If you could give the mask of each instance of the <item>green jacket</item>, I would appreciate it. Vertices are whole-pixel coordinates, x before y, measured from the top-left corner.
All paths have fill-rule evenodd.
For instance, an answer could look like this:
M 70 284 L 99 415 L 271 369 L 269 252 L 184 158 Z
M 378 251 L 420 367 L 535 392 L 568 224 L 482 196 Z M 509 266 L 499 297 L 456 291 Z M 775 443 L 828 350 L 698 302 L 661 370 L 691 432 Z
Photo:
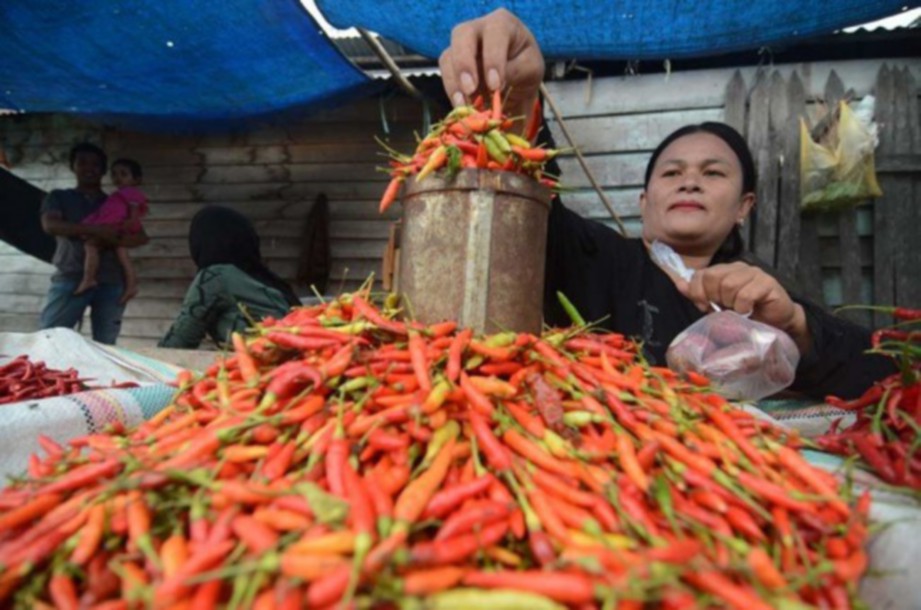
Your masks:
M 207 334 L 219 345 L 229 344 L 231 332 L 244 330 L 250 325 L 243 313 L 243 308 L 252 319 L 259 320 L 267 316 L 282 317 L 289 309 L 289 304 L 277 289 L 262 284 L 232 264 L 211 265 L 199 271 L 186 293 L 179 315 L 167 333 L 159 343 L 159 347 L 194 349 L 198 347 Z

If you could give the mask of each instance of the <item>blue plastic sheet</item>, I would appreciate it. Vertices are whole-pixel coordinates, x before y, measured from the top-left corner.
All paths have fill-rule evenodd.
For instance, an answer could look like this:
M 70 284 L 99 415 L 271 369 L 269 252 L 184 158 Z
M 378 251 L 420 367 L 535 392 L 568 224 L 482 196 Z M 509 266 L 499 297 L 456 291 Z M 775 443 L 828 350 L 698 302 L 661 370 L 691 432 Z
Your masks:
M 0 107 L 36 112 L 64 112 L 152 129 L 171 129 L 213 125 L 223 127 L 237 121 L 325 107 L 369 92 L 376 85 L 340 54 L 297 0 L 94 0 L 83 2 L 60 0 L 2 0 L 0 8 Z
M 438 2 L 430 0 L 317 0 L 317 5 L 331 24 L 338 28 L 358 26 L 371 30 L 429 57 L 437 57 L 448 44 L 452 27 L 457 23 L 483 15 L 499 7 L 506 7 L 520 17 L 534 33 L 546 56 L 551 58 L 612 59 L 657 59 L 703 56 L 759 47 L 830 32 L 842 27 L 866 22 L 899 12 L 906 3 L 902 0 L 823 0 L 808 2 L 801 0 L 624 0 L 613 2 L 594 0 L 545 1 L 529 0 Z

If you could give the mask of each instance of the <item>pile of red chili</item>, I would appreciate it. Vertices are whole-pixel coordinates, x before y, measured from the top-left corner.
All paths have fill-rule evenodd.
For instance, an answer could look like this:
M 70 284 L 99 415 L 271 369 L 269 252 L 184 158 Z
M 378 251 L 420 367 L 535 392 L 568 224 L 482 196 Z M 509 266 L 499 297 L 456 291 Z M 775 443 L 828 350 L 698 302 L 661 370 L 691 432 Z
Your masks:
M 876 331 L 872 338 L 872 345 L 875 350 L 895 358 L 901 370 L 873 386 L 860 398 L 850 401 L 828 396 L 826 402 L 840 408 L 856 412 L 856 421 L 842 431 L 839 421 L 835 422 L 830 431 L 816 440 L 823 449 L 846 456 L 860 455 L 864 465 L 886 482 L 921 490 L 921 331 L 917 330 L 921 315 L 921 310 L 895 308 L 890 311 L 900 323 L 898 327 Z
M 583 329 L 554 330 L 542 335 L 507 333 L 478 337 L 450 322 L 424 326 L 397 320 L 393 309 L 374 307 L 363 292 L 325 304 L 294 310 L 282 320 L 265 320 L 250 337 L 234 337 L 234 351 L 196 378 L 183 374 L 174 403 L 138 428 L 87 435 L 62 446 L 43 438 L 46 456 L 0 494 L 0 605 L 40 608 L 133 608 L 137 607 L 230 608 L 370 607 L 445 608 L 741 608 L 759 610 L 804 602 L 827 608 L 850 608 L 866 563 L 868 495 L 850 500 L 832 475 L 809 465 L 796 450 L 796 438 L 727 404 L 697 379 L 683 380 L 667 369 L 648 366 L 619 334 L 594 335 Z
M 490 109 L 485 108 L 482 97 L 478 97 L 472 105 L 455 108 L 420 141 L 413 156 L 407 156 L 388 148 L 391 159 L 389 172 L 391 180 L 382 197 L 379 207 L 381 213 L 387 210 L 396 199 L 404 181 L 412 176 L 419 182 L 434 172 L 443 171 L 451 175 L 462 169 L 474 169 L 508 171 L 527 175 L 552 188 L 557 188 L 557 181 L 544 172 L 545 163 L 558 154 L 557 150 L 533 146 L 542 119 L 540 103 L 536 102 L 522 136 L 514 133 L 515 123 L 521 120 L 503 114 L 501 92 L 495 91 Z
M 86 384 L 75 369 L 71 368 L 63 371 L 50 368 L 42 361 L 34 362 L 25 355 L 20 355 L 0 367 L 0 404 L 14 403 L 25 400 L 47 398 L 75 393 L 97 388 Z M 133 387 L 137 384 L 118 384 L 112 387 Z

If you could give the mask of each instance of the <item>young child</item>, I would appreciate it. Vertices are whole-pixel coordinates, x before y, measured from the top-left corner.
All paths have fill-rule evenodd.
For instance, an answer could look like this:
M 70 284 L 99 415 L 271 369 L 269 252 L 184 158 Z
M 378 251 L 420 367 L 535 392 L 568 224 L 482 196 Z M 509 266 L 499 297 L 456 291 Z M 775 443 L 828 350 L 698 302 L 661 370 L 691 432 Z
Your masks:
M 117 190 L 109 196 L 97 210 L 82 220 L 81 224 L 92 225 L 114 225 L 119 227 L 119 233 L 135 234 L 141 229 L 140 220 L 147 214 L 148 208 L 147 198 L 137 186 L 141 183 L 142 171 L 140 164 L 136 160 L 121 158 L 111 164 L 111 176 Z M 96 286 L 100 255 L 100 245 L 90 239 L 84 242 L 85 255 L 84 275 L 74 294 L 78 295 Z M 128 248 L 116 247 L 116 254 L 125 276 L 125 290 L 120 301 L 125 304 L 138 293 L 136 273 L 128 255 Z

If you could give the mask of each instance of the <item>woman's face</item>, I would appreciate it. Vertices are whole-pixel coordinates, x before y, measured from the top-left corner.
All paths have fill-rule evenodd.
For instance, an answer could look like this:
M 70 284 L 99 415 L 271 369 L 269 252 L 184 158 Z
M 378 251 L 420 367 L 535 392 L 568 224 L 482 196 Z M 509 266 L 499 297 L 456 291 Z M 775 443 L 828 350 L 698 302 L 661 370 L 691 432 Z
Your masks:
M 649 183 L 640 200 L 644 238 L 649 242 L 660 239 L 680 253 L 713 255 L 728 235 L 734 225 L 744 219 L 754 203 L 754 193 L 742 194 L 742 169 L 736 154 L 720 137 L 704 132 L 699 132 L 681 137 L 669 144 L 656 161 Z

